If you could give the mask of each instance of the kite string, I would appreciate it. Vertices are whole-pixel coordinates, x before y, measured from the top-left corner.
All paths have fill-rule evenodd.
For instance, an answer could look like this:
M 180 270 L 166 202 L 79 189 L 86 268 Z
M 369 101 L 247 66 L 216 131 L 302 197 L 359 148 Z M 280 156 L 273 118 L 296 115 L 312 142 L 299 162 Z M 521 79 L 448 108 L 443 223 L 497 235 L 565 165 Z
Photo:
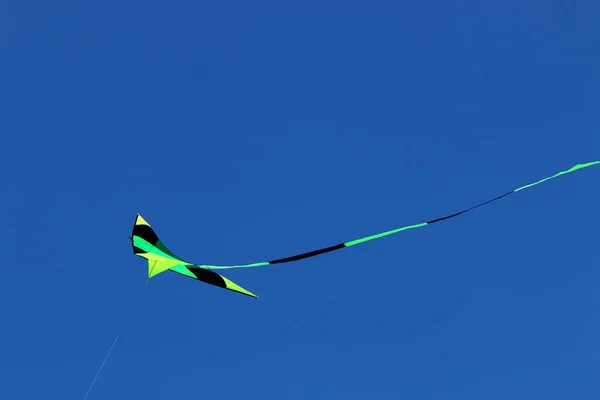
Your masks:
M 86 400 L 102 370 L 110 355 L 119 337 L 118 335 L 117 335 L 114 340 L 102 363 L 99 368 L 90 386 L 89 387 L 87 392 L 84 398 L 84 400 Z
M 105 357 L 97 372 L 84 397 L 83 400 L 86 400 L 90 393 L 107 361 L 112 352 L 112 351 L 116 344 L 119 338 L 119 335 L 117 335 L 114 340 Z M 148 286 L 148 281 L 147 279 L 145 286 L 144 284 L 145 288 L 149 287 Z M 147 289 L 145 289 L 142 291 L 147 294 Z

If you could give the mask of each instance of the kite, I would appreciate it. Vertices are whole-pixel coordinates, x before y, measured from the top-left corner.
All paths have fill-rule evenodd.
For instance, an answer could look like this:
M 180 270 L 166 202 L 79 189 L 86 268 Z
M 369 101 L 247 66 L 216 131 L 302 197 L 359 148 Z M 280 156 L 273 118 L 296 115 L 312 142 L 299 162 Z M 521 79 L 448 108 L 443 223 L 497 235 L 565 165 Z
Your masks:
M 600 164 L 600 160 L 583 164 L 578 164 L 568 170 L 560 172 L 554 175 L 518 188 L 474 206 L 452 214 L 425 222 L 402 227 L 365 237 L 291 256 L 274 260 L 240 265 L 201 265 L 188 262 L 178 257 L 169 250 L 158 237 L 151 226 L 138 213 L 136 217 L 131 238 L 134 254 L 148 260 L 148 278 L 152 277 L 169 270 L 206 283 L 257 298 L 257 296 L 222 276 L 211 270 L 216 270 L 236 268 L 252 268 L 291 262 L 350 247 L 408 230 L 423 227 L 459 216 L 475 209 L 506 197 L 510 195 L 566 174 L 585 168 Z
M 140 214 L 137 214 L 132 233 L 132 239 L 133 251 L 135 255 L 145 258 L 148 262 L 148 278 L 151 278 L 165 271 L 170 270 L 200 281 L 257 298 L 258 296 L 246 290 L 224 277 L 202 266 L 188 262 L 178 257 L 169 250 L 158 237 L 151 226 L 143 218 Z

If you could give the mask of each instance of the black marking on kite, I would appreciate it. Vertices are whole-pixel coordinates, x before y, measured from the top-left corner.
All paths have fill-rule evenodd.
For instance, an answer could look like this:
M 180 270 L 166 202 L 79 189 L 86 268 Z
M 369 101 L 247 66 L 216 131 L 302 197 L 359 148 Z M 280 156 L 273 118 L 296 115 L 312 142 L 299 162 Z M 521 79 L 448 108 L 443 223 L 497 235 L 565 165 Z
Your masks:
M 185 268 L 194 274 L 198 280 L 224 289 L 233 290 L 228 288 L 224 279 L 218 274 L 210 270 L 196 267 L 196 268 L 186 266 Z M 250 297 L 255 297 L 243 292 L 238 292 L 236 289 L 235 292 L 243 294 Z
M 159 240 L 159 238 L 151 227 L 147 225 L 135 225 L 133 231 L 133 235 L 140 237 L 154 246 Z
M 134 245 L 133 248 L 134 255 L 135 254 L 142 254 L 147 253 L 146 251 Z
M 201 268 L 186 268 L 195 275 L 197 279 L 203 282 L 217 286 L 223 288 L 227 288 L 226 284 L 220 275 L 210 270 L 205 269 Z

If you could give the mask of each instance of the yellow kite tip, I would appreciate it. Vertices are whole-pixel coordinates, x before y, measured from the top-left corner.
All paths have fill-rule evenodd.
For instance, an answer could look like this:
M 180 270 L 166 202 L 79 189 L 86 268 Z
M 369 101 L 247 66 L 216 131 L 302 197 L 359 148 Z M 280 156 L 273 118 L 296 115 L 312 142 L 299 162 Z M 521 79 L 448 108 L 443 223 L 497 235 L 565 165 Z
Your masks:
M 138 225 L 145 225 L 150 226 L 148 222 L 138 213 L 137 212 L 136 220 L 135 224 Z

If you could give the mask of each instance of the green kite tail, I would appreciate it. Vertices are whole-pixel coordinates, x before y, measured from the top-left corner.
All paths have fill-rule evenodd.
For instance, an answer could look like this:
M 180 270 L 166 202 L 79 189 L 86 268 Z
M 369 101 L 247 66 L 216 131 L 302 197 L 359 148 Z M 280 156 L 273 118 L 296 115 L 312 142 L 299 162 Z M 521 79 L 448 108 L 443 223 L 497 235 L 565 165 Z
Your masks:
M 251 296 L 256 296 L 223 277 L 209 270 L 240 268 L 250 268 L 291 262 L 346 248 L 401 232 L 410 229 L 419 228 L 456 217 L 460 215 L 508 196 L 512 194 L 566 174 L 585 168 L 600 164 L 600 160 L 576 165 L 570 169 L 513 190 L 497 197 L 453 214 L 438 218 L 425 222 L 398 228 L 377 234 L 341 243 L 333 246 L 322 248 L 288 257 L 279 259 L 248 264 L 224 266 L 192 264 L 177 257 L 164 246 L 148 223 L 138 214 L 134 225 L 132 242 L 134 254 L 148 259 L 148 277 L 154 276 L 169 269 L 173 271 L 201 281 Z
M 357 239 L 331 246 L 284 258 L 274 260 L 241 265 L 222 266 L 214 265 L 201 265 L 199 267 L 214 270 L 236 268 L 247 268 L 264 266 L 295 261 L 342 249 L 370 241 L 411 229 L 424 227 L 441 221 L 450 219 L 466 213 L 477 208 L 501 199 L 509 195 L 558 177 L 578 170 L 600 164 L 600 160 L 583 164 L 578 164 L 568 170 L 560 172 L 552 176 L 545 178 L 533 183 L 520 187 L 497 197 L 453 214 L 438 218 L 430 221 L 402 227 L 377 234 Z

